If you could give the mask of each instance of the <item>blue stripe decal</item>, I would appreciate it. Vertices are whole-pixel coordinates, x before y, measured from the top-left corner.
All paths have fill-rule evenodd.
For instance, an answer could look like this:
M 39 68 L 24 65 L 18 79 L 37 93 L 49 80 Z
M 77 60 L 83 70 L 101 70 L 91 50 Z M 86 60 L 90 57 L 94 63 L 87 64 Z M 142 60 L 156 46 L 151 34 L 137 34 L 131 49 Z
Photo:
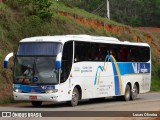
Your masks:
M 113 70 L 114 74 L 114 78 L 115 88 L 115 95 L 120 95 L 120 85 L 118 77 L 118 74 L 116 70 L 115 64 L 112 62 Z
M 95 78 L 94 83 L 95 86 L 97 82 L 97 75 L 99 71 L 99 68 L 103 73 L 103 69 L 100 65 L 97 69 Z
M 135 74 L 146 73 L 150 73 L 150 63 L 118 63 L 119 68 L 120 72 L 121 75 L 130 74 Z
M 15 89 L 19 89 L 24 92 L 28 93 L 29 92 L 37 92 L 42 93 L 40 92 L 45 92 L 45 90 L 55 89 L 55 86 L 48 85 L 42 86 L 33 86 L 23 85 L 17 84 L 13 84 L 13 88 Z

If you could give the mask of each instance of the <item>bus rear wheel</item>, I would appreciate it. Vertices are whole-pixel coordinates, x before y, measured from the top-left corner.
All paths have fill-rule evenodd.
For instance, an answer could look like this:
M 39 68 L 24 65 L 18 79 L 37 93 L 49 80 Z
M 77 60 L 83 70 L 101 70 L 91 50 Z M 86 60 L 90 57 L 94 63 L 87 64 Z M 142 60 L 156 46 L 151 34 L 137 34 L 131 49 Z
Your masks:
M 127 84 L 125 91 L 125 96 L 124 94 L 123 98 L 125 101 L 129 101 L 131 96 L 131 89 L 129 85 Z
M 37 107 L 38 107 L 42 105 L 42 101 L 31 101 L 32 106 Z
M 131 100 L 136 100 L 137 98 L 138 93 L 138 89 L 137 85 L 134 85 L 133 88 L 131 95 Z
M 78 104 L 78 103 L 80 96 L 78 89 L 76 87 L 73 89 L 72 96 L 72 100 L 68 103 L 72 106 L 77 106 Z

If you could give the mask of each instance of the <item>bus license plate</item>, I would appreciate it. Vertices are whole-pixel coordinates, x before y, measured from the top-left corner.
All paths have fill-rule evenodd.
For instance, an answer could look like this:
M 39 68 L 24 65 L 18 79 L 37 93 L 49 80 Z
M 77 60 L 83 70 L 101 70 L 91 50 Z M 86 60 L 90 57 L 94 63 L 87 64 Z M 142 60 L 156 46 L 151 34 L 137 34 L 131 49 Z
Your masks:
M 37 100 L 37 96 L 29 96 L 29 100 Z

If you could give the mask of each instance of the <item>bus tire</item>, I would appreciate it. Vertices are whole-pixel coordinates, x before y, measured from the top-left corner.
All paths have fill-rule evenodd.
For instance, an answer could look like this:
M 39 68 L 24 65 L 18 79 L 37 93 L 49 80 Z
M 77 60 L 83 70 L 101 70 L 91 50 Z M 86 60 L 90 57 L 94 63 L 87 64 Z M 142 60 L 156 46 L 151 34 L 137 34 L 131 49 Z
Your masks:
M 78 104 L 78 103 L 80 96 L 78 89 L 76 87 L 73 89 L 72 96 L 72 100 L 69 102 L 70 106 L 77 106 Z
M 136 100 L 137 98 L 138 92 L 138 88 L 136 84 L 134 84 L 133 89 L 131 93 L 131 100 Z
M 127 84 L 126 86 L 125 93 L 123 97 L 124 101 L 129 101 L 131 96 L 131 89 L 129 85 Z
M 38 107 L 42 105 L 42 101 L 31 101 L 32 106 L 37 107 Z

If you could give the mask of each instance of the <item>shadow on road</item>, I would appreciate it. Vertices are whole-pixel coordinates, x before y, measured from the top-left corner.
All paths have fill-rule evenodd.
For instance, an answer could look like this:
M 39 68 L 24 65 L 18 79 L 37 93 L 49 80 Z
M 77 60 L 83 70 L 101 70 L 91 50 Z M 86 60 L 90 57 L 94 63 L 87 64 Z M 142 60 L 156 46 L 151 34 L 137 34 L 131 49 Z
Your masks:
M 97 104 L 95 105 L 100 104 L 102 104 L 107 103 L 105 104 L 116 103 L 121 102 L 121 103 L 126 101 L 121 100 L 117 100 L 116 98 L 97 98 L 99 99 L 95 99 L 85 100 L 79 101 L 78 107 L 79 106 L 92 105 Z M 34 107 L 29 103 L 19 106 L 16 107 L 23 108 L 61 108 L 70 107 L 67 102 L 56 103 L 52 102 L 45 102 L 41 105 L 43 106 L 38 107 Z M 137 101 L 143 100 L 143 98 L 137 98 L 136 102 Z M 133 101 L 128 101 L 131 102 Z

